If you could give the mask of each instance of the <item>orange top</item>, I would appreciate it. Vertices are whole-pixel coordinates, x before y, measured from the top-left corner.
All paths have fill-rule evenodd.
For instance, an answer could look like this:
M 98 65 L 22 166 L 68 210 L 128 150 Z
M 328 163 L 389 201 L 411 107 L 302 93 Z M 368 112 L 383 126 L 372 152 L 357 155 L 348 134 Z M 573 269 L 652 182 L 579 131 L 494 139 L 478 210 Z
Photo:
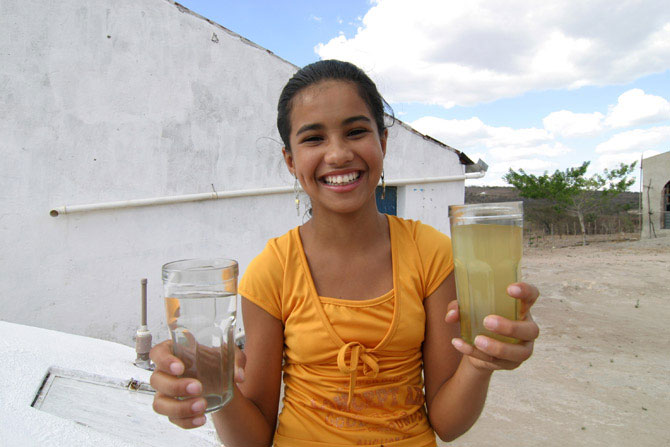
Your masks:
M 422 374 L 422 346 L 425 328 L 424 298 L 433 293 L 453 269 L 450 238 L 433 228 L 419 222 L 388 216 L 392 251 L 393 290 L 377 298 L 360 301 L 321 297 L 316 292 L 297 227 L 278 238 L 271 239 L 263 251 L 249 265 L 240 284 L 239 293 L 283 322 L 285 341 L 283 375 L 285 386 L 283 405 L 273 443 L 278 447 L 373 445 L 391 447 L 435 447 L 435 437 L 427 419 L 424 402 Z

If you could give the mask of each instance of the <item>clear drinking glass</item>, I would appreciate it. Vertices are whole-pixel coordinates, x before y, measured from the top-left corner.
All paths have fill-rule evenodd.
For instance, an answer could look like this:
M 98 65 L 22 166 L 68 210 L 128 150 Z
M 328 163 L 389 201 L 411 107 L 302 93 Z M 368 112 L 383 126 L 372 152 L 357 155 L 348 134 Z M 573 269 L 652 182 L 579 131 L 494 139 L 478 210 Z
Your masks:
M 202 383 L 204 396 L 207 401 L 206 413 L 217 410 L 229 402 L 233 394 L 234 358 L 234 330 L 236 314 L 238 266 L 236 261 L 227 259 L 193 259 L 171 262 L 162 266 L 162 272 L 167 320 L 173 345 L 173 353 L 186 365 L 182 377 L 196 378 Z
M 521 272 L 523 219 L 523 202 L 504 202 L 449 206 L 449 215 L 455 270 L 455 276 L 460 316 L 461 338 L 468 343 L 474 344 L 474 338 L 481 334 L 506 342 L 518 342 L 518 340 L 494 334 L 483 326 L 483 319 L 492 313 L 513 320 L 521 319 L 521 303 L 507 294 L 506 289 L 512 283 L 520 281 Z

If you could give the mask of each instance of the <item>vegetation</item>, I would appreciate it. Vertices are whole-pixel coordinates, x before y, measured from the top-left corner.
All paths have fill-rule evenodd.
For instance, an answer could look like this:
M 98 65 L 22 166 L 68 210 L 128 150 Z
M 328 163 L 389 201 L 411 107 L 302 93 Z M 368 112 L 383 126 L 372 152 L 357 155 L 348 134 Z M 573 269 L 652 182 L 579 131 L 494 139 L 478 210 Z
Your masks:
M 581 166 L 574 168 L 569 168 L 564 171 L 556 171 L 550 175 L 546 172 L 540 176 L 528 174 L 521 168 L 518 172 L 511 169 L 504 177 L 505 181 L 513 186 L 518 190 L 521 197 L 544 200 L 547 208 L 543 214 L 547 219 L 554 219 L 564 213 L 577 217 L 582 235 L 582 243 L 586 246 L 586 236 L 585 221 L 594 218 L 604 205 L 617 195 L 627 190 L 636 181 L 632 176 L 636 162 L 629 165 L 623 163 L 617 168 L 610 171 L 606 169 L 602 174 L 597 173 L 591 176 L 585 175 L 590 162 L 586 161 Z

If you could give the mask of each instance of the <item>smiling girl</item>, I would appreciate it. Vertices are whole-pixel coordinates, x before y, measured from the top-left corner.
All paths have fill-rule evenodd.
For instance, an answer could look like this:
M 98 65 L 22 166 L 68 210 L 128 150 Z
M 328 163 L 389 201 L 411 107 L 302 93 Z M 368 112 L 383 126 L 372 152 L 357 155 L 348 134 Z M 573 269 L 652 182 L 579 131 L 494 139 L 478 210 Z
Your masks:
M 211 415 L 220 437 L 227 447 L 273 446 L 286 447 L 370 445 L 393 447 L 435 447 L 435 435 L 451 441 L 473 426 L 484 405 L 492 371 L 516 368 L 531 355 L 539 330 L 528 312 L 522 321 L 511 321 L 498 316 L 488 316 L 484 323 L 490 331 L 522 340 L 516 345 L 478 336 L 474 347 L 458 338 L 458 316 L 450 239 L 428 225 L 378 213 L 374 192 L 382 174 L 388 133 L 384 123 L 384 101 L 367 75 L 350 63 L 330 60 L 317 62 L 298 71 L 286 85 L 279 99 L 277 125 L 284 144 L 283 155 L 288 169 L 311 199 L 312 215 L 306 223 L 271 241 L 248 267 L 240 284 L 246 340 L 245 355 L 239 356 L 234 397 L 228 405 Z M 157 391 L 153 408 L 184 429 L 205 424 L 203 390 L 198 380 L 179 377 L 185 367 L 170 351 L 170 341 L 154 347 L 150 356 L 157 365 L 150 382 Z M 536 288 L 519 282 L 510 286 L 507 293 L 531 306 L 539 295 Z M 278 415 L 282 372 L 285 387 L 282 412 Z

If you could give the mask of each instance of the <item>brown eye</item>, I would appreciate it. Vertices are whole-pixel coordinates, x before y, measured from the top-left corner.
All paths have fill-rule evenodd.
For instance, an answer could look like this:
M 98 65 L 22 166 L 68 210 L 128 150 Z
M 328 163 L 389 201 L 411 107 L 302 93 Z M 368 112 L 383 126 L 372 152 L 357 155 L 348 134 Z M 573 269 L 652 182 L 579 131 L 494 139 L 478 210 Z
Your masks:
M 360 129 L 354 129 L 349 132 L 349 136 L 359 136 L 368 132 L 370 132 L 366 129 L 362 129 L 362 128 Z
M 303 143 L 314 143 L 322 141 L 324 139 L 320 136 L 309 136 L 300 141 Z

